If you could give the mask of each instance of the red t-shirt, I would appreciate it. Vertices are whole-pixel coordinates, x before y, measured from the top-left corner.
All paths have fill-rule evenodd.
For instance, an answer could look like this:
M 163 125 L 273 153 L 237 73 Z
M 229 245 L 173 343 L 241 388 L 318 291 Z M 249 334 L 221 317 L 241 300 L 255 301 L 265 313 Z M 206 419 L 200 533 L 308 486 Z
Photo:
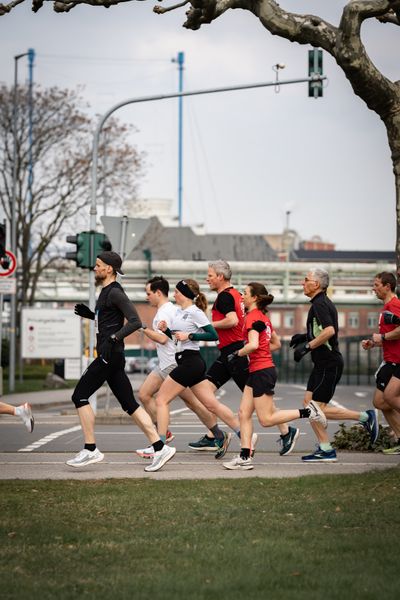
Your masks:
M 226 329 L 218 328 L 217 330 L 219 339 L 218 348 L 220 349 L 233 343 L 244 340 L 243 332 L 244 322 L 244 307 L 242 297 L 239 291 L 232 287 L 229 287 L 218 294 L 216 299 L 212 308 L 212 321 L 219 321 L 225 318 L 229 312 L 236 312 L 238 319 L 238 324 L 232 328 Z
M 386 362 L 400 363 L 400 338 L 395 340 L 384 340 L 382 344 L 383 350 L 383 357 Z M 389 311 L 400 317 L 400 301 L 396 296 L 383 306 L 383 311 Z M 383 334 L 392 331 L 398 326 L 391 324 L 384 324 L 382 314 L 380 314 L 379 321 L 379 332 Z
M 252 328 L 253 323 L 260 320 L 266 324 L 266 329 L 259 334 L 259 348 L 250 354 L 249 355 L 249 372 L 252 372 L 267 368 L 273 367 L 275 366 L 273 361 L 270 349 L 270 342 L 273 329 L 270 320 L 263 312 L 258 309 L 253 309 L 245 316 L 245 335 L 248 342 L 248 333 Z

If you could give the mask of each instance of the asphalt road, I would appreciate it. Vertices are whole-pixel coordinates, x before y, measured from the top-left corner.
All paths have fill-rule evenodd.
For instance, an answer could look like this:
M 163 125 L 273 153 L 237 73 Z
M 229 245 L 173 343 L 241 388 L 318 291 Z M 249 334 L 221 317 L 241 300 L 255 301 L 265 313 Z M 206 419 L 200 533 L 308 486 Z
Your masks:
M 278 428 L 262 429 L 254 419 L 254 429 L 259 435 L 254 470 L 244 473 L 230 472 L 223 468 L 221 460 L 216 461 L 212 453 L 189 451 L 188 443 L 199 438 L 205 431 L 204 427 L 179 399 L 171 404 L 171 429 L 175 437 L 172 443 L 177 449 L 177 455 L 157 474 L 144 473 L 143 468 L 149 463 L 135 454 L 135 449 L 148 445 L 144 435 L 118 407 L 114 398 L 110 400 L 109 417 L 104 414 L 104 397 L 99 402 L 99 415 L 96 430 L 97 445 L 106 456 L 104 462 L 81 469 L 73 469 L 65 465 L 65 461 L 82 448 L 82 434 L 76 414 L 69 403 L 51 407 L 35 412 L 35 430 L 30 435 L 17 418 L 0 415 L 0 478 L 6 479 L 21 478 L 33 479 L 40 478 L 69 478 L 86 479 L 115 477 L 198 478 L 210 478 L 248 476 L 289 477 L 313 473 L 361 472 L 377 468 L 384 468 L 400 464 L 400 456 L 389 457 L 372 453 L 340 453 L 338 462 L 333 464 L 303 464 L 300 456 L 313 450 L 315 443 L 315 437 L 307 420 L 303 419 L 296 422 L 301 431 L 294 453 L 286 457 L 278 456 L 279 447 L 276 441 L 279 436 Z M 371 407 L 373 389 L 366 387 L 340 386 L 334 400 L 353 410 L 365 410 Z M 275 399 L 278 408 L 292 408 L 301 407 L 304 392 L 303 385 L 278 385 Z M 234 385 L 228 383 L 221 392 L 221 399 L 237 412 L 240 402 L 240 393 Z M 239 449 L 239 440 L 234 438 L 226 458 L 231 458 Z M 332 436 L 338 428 L 338 422 L 332 421 L 327 428 Z

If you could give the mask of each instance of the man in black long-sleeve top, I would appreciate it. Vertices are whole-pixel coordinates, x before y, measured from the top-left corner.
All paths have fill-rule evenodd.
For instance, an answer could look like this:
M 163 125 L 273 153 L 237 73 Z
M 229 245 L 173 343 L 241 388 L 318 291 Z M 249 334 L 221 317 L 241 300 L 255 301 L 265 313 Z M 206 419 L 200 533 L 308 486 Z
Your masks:
M 85 444 L 83 450 L 66 463 L 71 467 L 80 467 L 102 461 L 105 457 L 96 446 L 94 431 L 95 415 L 89 403 L 90 396 L 98 390 L 106 380 L 125 412 L 129 414 L 146 435 L 154 448 L 154 456 L 153 463 L 144 469 L 148 471 L 157 471 L 175 454 L 176 449 L 163 444 L 147 412 L 136 402 L 130 381 L 125 372 L 124 338 L 139 329 L 142 325 L 136 310 L 125 293 L 122 287 L 116 280 L 117 274 L 123 275 L 121 268 L 122 260 L 116 252 L 105 251 L 96 258 L 95 274 L 96 284 L 103 286 L 93 313 L 87 305 L 79 304 L 75 305 L 75 314 L 85 318 L 94 319 L 97 338 L 97 357 L 89 366 L 80 379 L 71 397 L 77 409 L 83 431 Z

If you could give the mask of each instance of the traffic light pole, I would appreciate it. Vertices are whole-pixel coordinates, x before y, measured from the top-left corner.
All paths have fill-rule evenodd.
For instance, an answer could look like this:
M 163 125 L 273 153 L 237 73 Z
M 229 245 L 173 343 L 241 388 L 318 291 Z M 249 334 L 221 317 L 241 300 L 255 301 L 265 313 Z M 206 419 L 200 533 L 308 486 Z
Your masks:
M 97 185 L 98 151 L 100 134 L 103 127 L 108 118 L 117 110 L 127 105 L 148 102 L 191 96 L 204 95 L 218 93 L 276 86 L 276 81 L 271 82 L 265 82 L 199 90 L 133 98 L 121 102 L 113 106 L 105 113 L 100 118 L 96 130 L 94 134 L 92 156 L 91 198 L 90 215 L 90 230 L 96 230 L 97 205 Z M 286 85 L 319 81 L 327 79 L 326 76 L 315 75 L 311 77 L 279 81 L 279 85 Z M 89 271 L 89 300 L 90 308 L 94 311 L 95 303 L 95 286 L 94 271 Z M 89 356 L 93 358 L 95 342 L 94 324 L 91 320 L 90 325 Z

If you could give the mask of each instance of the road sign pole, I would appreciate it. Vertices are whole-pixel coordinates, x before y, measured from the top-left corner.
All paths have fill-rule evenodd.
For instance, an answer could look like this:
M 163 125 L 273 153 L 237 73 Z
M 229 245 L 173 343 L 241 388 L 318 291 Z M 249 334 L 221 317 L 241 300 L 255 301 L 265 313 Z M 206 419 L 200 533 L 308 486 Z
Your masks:
M 3 378 L 2 359 L 2 337 L 3 307 L 3 295 L 4 294 L 0 293 L 0 398 L 3 394 Z

